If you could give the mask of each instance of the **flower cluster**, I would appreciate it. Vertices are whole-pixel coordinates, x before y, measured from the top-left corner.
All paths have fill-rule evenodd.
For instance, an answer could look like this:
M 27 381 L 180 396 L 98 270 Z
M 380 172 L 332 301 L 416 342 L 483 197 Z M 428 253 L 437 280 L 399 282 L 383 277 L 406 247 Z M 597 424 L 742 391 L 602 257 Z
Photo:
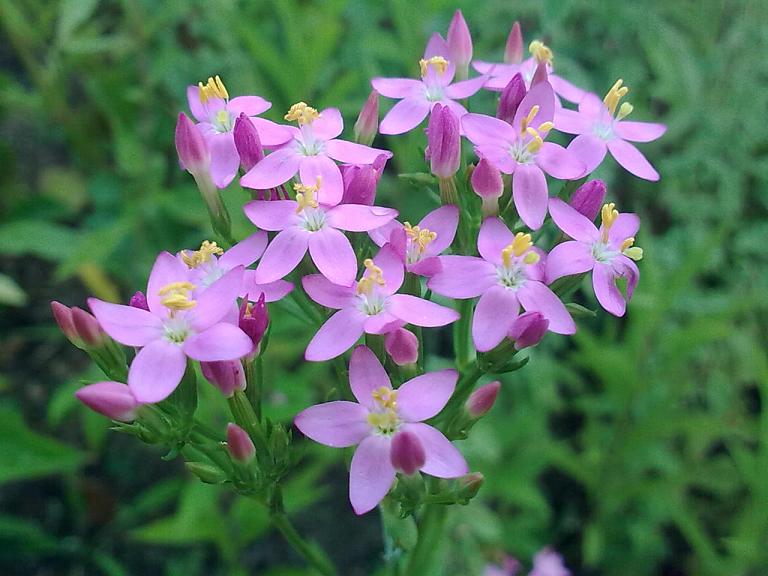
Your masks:
M 660 176 L 632 143 L 658 139 L 666 129 L 660 124 L 626 120 L 633 108 L 624 100 L 628 90 L 619 79 L 602 99 L 553 73 L 553 51 L 539 40 L 531 41 L 526 59 L 519 24 L 513 25 L 501 64 L 473 60 L 471 36 L 461 14 L 457 12 L 446 40 L 434 33 L 415 67 L 417 78 L 373 78 L 373 90 L 355 125 L 355 142 L 342 138 L 344 124 L 338 108 L 317 109 L 301 101 L 290 107 L 281 125 L 258 117 L 272 106 L 260 96 L 231 97 L 219 75 L 187 89 L 189 108 L 197 123 L 181 113 L 175 139 L 181 165 L 194 176 L 210 214 L 217 240 L 157 257 L 144 293 L 138 293 L 125 305 L 89 299 L 91 314 L 54 303 L 56 319 L 67 336 L 106 367 L 109 380 L 84 387 L 77 395 L 85 404 L 117 421 L 143 423 L 146 415 L 173 417 L 166 401 L 196 367 L 230 399 L 236 422 L 227 432 L 234 469 L 189 467 L 207 481 L 219 478 L 245 492 L 248 466 L 262 467 L 261 477 L 279 481 L 277 439 L 262 415 L 258 364 L 267 352 L 268 304 L 274 321 L 288 308 L 272 304 L 287 298 L 308 324 L 305 359 L 316 363 L 340 358 L 351 349 L 348 393 L 343 376 L 333 384 L 337 399 L 308 408 L 296 416 L 295 425 L 305 436 L 332 447 L 358 446 L 350 464 L 350 501 L 358 515 L 371 510 L 389 494 L 407 511 L 426 499 L 416 486 L 424 475 L 458 481 L 433 484 L 444 502 L 463 502 L 475 494 L 480 483 L 452 441 L 463 438 L 493 404 L 501 384 L 497 382 L 472 390 L 483 374 L 508 372 L 524 365 L 514 355 L 540 341 L 547 331 L 568 336 L 577 331 L 568 298 L 588 274 L 598 303 L 610 314 L 622 316 L 639 280 L 638 217 L 605 202 L 605 184 L 587 178 L 609 151 L 619 164 L 637 177 L 655 181 Z M 439 193 L 440 205 L 427 214 L 400 216 L 394 208 L 376 205 L 377 186 L 393 153 L 370 145 L 377 133 L 397 136 L 425 122 L 426 172 L 412 176 Z M 455 323 L 456 370 L 425 371 L 423 342 L 431 329 Z M 242 210 L 257 230 L 234 243 L 220 190 L 233 182 L 241 170 L 240 186 L 251 194 Z M 484 88 L 500 94 L 494 115 L 466 111 L 467 100 Z M 397 100 L 378 125 L 379 95 Z M 129 368 L 117 343 L 136 350 Z M 563 133 L 578 135 L 562 146 Z M 474 152 L 462 155 L 463 139 Z M 345 363 L 333 363 L 341 377 Z

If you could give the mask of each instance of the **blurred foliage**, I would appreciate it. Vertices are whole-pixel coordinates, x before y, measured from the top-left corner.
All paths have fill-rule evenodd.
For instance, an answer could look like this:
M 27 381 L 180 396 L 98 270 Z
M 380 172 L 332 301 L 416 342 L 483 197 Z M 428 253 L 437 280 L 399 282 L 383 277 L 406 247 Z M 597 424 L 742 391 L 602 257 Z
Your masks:
M 479 574 L 482 562 L 505 551 L 526 559 L 547 543 L 562 551 L 577 575 L 760 575 L 768 572 L 768 361 L 766 357 L 768 273 L 768 135 L 764 119 L 768 104 L 768 3 L 732 0 L 562 1 L 306 1 L 0 0 L 0 242 L 5 256 L 0 265 L 0 443 L 0 571 L 5 574 L 263 574 L 287 576 L 303 572 L 256 507 L 186 478 L 178 464 L 107 430 L 109 422 L 78 407 L 71 394 L 83 382 L 98 378 L 51 324 L 46 301 L 54 298 L 81 306 L 87 293 L 118 301 L 143 286 L 156 252 L 196 246 L 206 234 L 206 213 L 191 179 L 179 170 L 172 143 L 176 114 L 185 108 L 185 85 L 219 72 L 233 94 L 257 93 L 274 102 L 266 117 L 275 120 L 297 99 L 340 108 L 351 125 L 375 75 L 412 75 L 429 33 L 445 30 L 454 8 L 462 8 L 474 33 L 476 57 L 499 58 L 511 23 L 519 18 L 527 41 L 541 35 L 553 47 L 559 72 L 583 87 L 603 93 L 619 76 L 632 88 L 633 117 L 669 124 L 664 139 L 641 147 L 663 175 L 659 184 L 636 180 L 607 160 L 599 172 L 622 209 L 641 213 L 642 280 L 626 319 L 585 318 L 574 340 L 550 337 L 526 368 L 505 381 L 499 403 L 463 446 L 473 468 L 485 472 L 487 483 L 472 506 L 455 510 L 440 574 Z M 345 501 L 346 475 L 329 451 L 308 446 L 303 469 L 291 480 L 286 498 L 301 526 L 329 548 L 345 574 L 370 574 L 380 562 L 381 542 L 377 517 L 354 518 Z M 271 414 L 286 420 L 313 400 L 312 384 L 326 382 L 327 368 L 299 361 L 308 335 L 282 308 L 276 311 L 268 371 Z M 379 142 L 397 153 L 379 196 L 409 217 L 420 217 L 430 200 L 393 174 L 420 170 L 422 135 L 418 132 Z M 225 194 L 240 237 L 248 230 L 238 207 L 247 196 L 235 186 Z M 204 405 L 209 421 L 226 423 L 222 401 L 208 389 Z M 582 302 L 594 308 L 589 289 Z M 439 351 L 438 334 L 427 344 Z

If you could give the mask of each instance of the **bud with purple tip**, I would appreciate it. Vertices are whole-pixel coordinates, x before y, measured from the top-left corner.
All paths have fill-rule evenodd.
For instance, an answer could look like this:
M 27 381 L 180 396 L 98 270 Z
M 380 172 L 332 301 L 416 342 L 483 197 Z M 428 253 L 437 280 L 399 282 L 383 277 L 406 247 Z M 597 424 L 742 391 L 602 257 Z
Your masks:
M 501 93 L 497 109 L 496 117 L 512 125 L 515 114 L 520 104 L 527 92 L 522 74 L 516 73 L 505 87 Z
M 396 434 L 392 440 L 390 455 L 392 466 L 397 470 L 409 476 L 415 474 L 420 468 L 424 466 L 426 459 L 426 453 L 422 444 L 418 437 L 410 431 L 401 431 Z
M 208 381 L 219 389 L 225 397 L 229 398 L 234 394 L 235 390 L 245 390 L 246 386 L 246 380 L 244 371 L 240 360 L 232 360 L 230 361 L 222 361 L 200 362 L 201 370 L 203 375 Z
M 379 112 L 378 105 L 378 91 L 372 90 L 360 112 L 357 120 L 354 125 L 355 142 L 368 146 L 372 143 L 378 131 L 378 116 Z
M 235 122 L 233 133 L 235 146 L 239 155 L 242 168 L 247 172 L 265 157 L 260 138 L 257 130 L 253 123 L 245 113 L 240 113 Z
M 500 381 L 495 381 L 484 385 L 475 390 L 470 396 L 465 405 L 465 409 L 472 419 L 478 419 L 488 413 L 494 404 L 501 386 Z
M 142 291 L 137 291 L 132 296 L 129 301 L 129 306 L 149 311 L 148 301 L 145 295 Z
M 458 170 L 460 162 L 461 142 L 458 117 L 447 107 L 437 103 L 431 111 L 427 129 L 428 146 L 424 157 L 430 162 L 431 172 L 438 177 L 442 203 L 445 205 L 458 203 L 458 195 L 454 175 Z
M 119 382 L 109 381 L 104 381 L 85 386 L 75 392 L 75 396 L 84 404 L 95 411 L 114 420 L 128 422 L 135 420 L 137 410 L 140 405 L 136 400 L 128 386 Z
M 385 349 L 394 362 L 399 366 L 404 366 L 414 364 L 418 360 L 419 346 L 418 338 L 413 333 L 401 327 L 386 334 L 385 339 Z
M 448 48 L 450 60 L 455 64 L 456 70 L 456 79 L 461 80 L 467 79 L 468 75 L 469 65 L 472 59 L 473 53 L 473 45 L 470 31 L 461 11 L 462 10 L 456 10 L 448 29 L 446 41 Z
M 580 213 L 589 219 L 594 221 L 600 211 L 605 199 L 606 193 L 606 185 L 602 180 L 596 179 L 588 181 L 583 184 L 574 192 L 569 201 L 570 205 Z
M 518 317 L 514 322 L 508 334 L 509 338 L 514 341 L 514 346 L 516 350 L 534 346 L 540 342 L 544 336 L 549 326 L 549 322 L 540 312 L 526 312 Z
M 531 80 L 531 87 L 532 87 L 542 82 L 548 81 L 547 61 L 542 61 L 538 63 Z
M 175 144 L 180 163 L 184 169 L 194 176 L 203 173 L 208 172 L 210 165 L 210 152 L 203 136 L 193 122 L 182 111 L 179 115 L 175 131 Z
M 482 158 L 472 172 L 471 179 L 470 178 L 472 188 L 475 192 L 482 200 L 482 212 L 484 217 L 493 216 L 497 215 L 499 210 L 498 200 L 503 195 L 504 185 L 502 176 L 500 171 L 484 158 Z
M 513 25 L 507 39 L 504 54 L 504 62 L 510 64 L 518 64 L 522 62 L 523 58 L 523 49 L 524 51 L 522 34 L 519 22 L 515 21 Z
M 226 447 L 232 459 L 238 462 L 248 463 L 254 459 L 256 450 L 252 441 L 246 432 L 242 428 L 235 424 L 229 423 L 227 427 L 227 438 Z
M 269 316 L 263 292 L 256 303 L 249 302 L 249 295 L 243 301 L 240 307 L 238 325 L 251 339 L 254 345 L 254 350 L 251 357 L 258 355 L 261 341 L 269 325 Z

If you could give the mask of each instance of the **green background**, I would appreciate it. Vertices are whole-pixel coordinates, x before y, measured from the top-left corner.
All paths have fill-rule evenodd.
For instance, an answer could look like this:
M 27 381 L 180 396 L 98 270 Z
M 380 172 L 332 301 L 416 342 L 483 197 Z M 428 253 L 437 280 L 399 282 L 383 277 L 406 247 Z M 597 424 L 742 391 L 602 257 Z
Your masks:
M 265 116 L 276 121 L 294 101 L 341 108 L 350 130 L 374 75 L 411 76 L 431 31 L 445 32 L 454 8 L 462 8 L 474 35 L 476 58 L 499 59 L 512 21 L 521 20 L 526 43 L 540 36 L 553 48 L 558 72 L 578 85 L 602 93 L 620 76 L 632 90 L 633 119 L 665 122 L 670 129 L 660 141 L 639 146 L 663 176 L 658 184 L 635 179 L 608 159 L 598 171 L 620 209 L 641 214 L 641 281 L 626 318 L 581 318 L 575 338 L 549 336 L 525 369 L 505 380 L 498 404 L 462 447 L 473 470 L 483 471 L 487 482 L 471 506 L 453 511 L 439 574 L 478 574 L 484 562 L 506 551 L 526 562 L 541 547 L 554 544 L 577 575 L 760 575 L 768 573 L 768 364 L 766 356 L 768 201 L 768 62 L 767 3 L 727 1 L 570 2 L 250 1 L 65 0 L 61 2 L 0 0 L 0 486 L 0 572 L 4 574 L 270 574 L 305 574 L 302 564 L 269 529 L 263 511 L 189 477 L 179 461 L 163 461 L 157 451 L 109 430 L 109 421 L 78 406 L 71 395 L 79 385 L 99 379 L 83 354 L 69 345 L 50 320 L 49 299 L 82 306 L 88 294 L 121 301 L 143 286 L 157 251 L 195 247 L 208 233 L 206 214 L 191 177 L 179 170 L 172 141 L 177 113 L 186 109 L 185 86 L 219 72 L 233 95 L 258 93 L 274 103 Z M 307 445 L 304 463 L 292 476 L 285 497 L 301 528 L 326 546 L 344 574 L 371 575 L 381 563 L 380 520 L 376 513 L 356 518 L 346 502 L 346 473 L 337 451 Z M 268 367 L 270 414 L 286 420 L 317 399 L 312 388 L 329 375 L 326 367 L 301 362 L 308 329 L 276 307 Z M 414 220 L 430 206 L 424 192 L 396 179 L 396 173 L 423 170 L 421 131 L 376 142 L 396 152 L 378 198 Z M 249 230 L 238 209 L 247 196 L 235 186 L 225 192 L 240 238 Z M 221 399 L 207 386 L 204 413 L 215 422 L 226 423 Z M 433 331 L 429 347 L 439 350 L 446 335 Z M 596 307 L 590 289 L 578 301 Z

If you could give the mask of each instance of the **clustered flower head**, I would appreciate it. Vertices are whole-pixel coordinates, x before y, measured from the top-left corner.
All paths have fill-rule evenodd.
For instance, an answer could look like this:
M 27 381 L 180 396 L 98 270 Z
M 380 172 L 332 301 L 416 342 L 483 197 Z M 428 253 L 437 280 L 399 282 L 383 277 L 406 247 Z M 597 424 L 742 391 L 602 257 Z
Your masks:
M 589 177 L 608 152 L 634 176 L 656 181 L 658 174 L 632 143 L 657 139 L 666 131 L 662 124 L 625 120 L 634 109 L 624 100 L 628 90 L 619 79 L 602 99 L 554 74 L 555 52 L 539 40 L 531 41 L 526 59 L 519 24 L 513 25 L 501 64 L 473 60 L 472 39 L 464 17 L 457 11 L 446 40 L 435 32 L 414 68 L 416 78 L 373 78 L 373 90 L 355 122 L 354 141 L 344 139 L 342 113 L 336 108 L 317 109 L 300 100 L 284 113 L 285 124 L 260 118 L 272 105 L 260 96 L 231 96 L 218 75 L 187 89 L 188 104 L 196 123 L 181 114 L 175 139 L 182 166 L 196 178 L 218 237 L 201 241 L 199 248 L 160 253 L 150 273 L 147 287 L 124 304 L 89 298 L 90 313 L 53 302 L 54 318 L 70 340 L 90 354 L 109 377 L 77 392 L 81 402 L 119 422 L 138 422 L 145 438 L 185 406 L 194 411 L 186 383 L 199 365 L 201 374 L 229 399 L 235 421 L 226 432 L 232 470 L 194 463 L 189 467 L 207 482 L 226 477 L 240 490 L 263 477 L 278 482 L 284 470 L 280 451 L 291 441 L 262 420 L 261 389 L 284 384 L 264 381 L 259 362 L 269 352 L 270 326 L 291 314 L 306 324 L 304 359 L 310 362 L 333 361 L 335 375 L 323 402 L 298 413 L 294 425 L 308 438 L 335 448 L 357 446 L 350 465 L 349 497 L 356 514 L 366 513 L 388 497 L 410 506 L 419 501 L 421 473 L 441 479 L 443 501 L 463 502 L 477 493 L 483 476 L 472 474 L 456 443 L 490 410 L 504 386 L 498 380 L 472 391 L 481 376 L 521 368 L 517 354 L 538 344 L 548 332 L 569 336 L 577 331 L 568 296 L 589 277 L 597 303 L 614 316 L 623 316 L 639 280 L 638 217 L 606 201 L 606 183 Z M 377 201 L 377 188 L 393 153 L 370 146 L 377 134 L 398 135 L 415 129 L 427 119 L 420 145 L 427 153 L 417 195 L 426 183 L 442 202 L 424 214 L 403 214 Z M 252 195 L 243 199 L 243 212 L 256 229 L 237 243 L 230 237 L 229 218 L 218 191 L 234 182 L 240 172 L 239 184 Z M 455 323 L 456 370 L 425 370 L 425 340 L 436 351 L 435 330 Z M 466 112 L 467 100 L 484 88 L 500 95 L 497 110 Z M 398 100 L 378 123 L 380 97 Z M 532 573 L 551 574 L 539 568 L 554 557 L 543 555 Z M 563 147 L 563 133 L 578 135 Z M 269 473 L 254 474 L 253 466 L 268 467 Z M 349 378 L 344 377 L 345 355 L 349 358 Z

